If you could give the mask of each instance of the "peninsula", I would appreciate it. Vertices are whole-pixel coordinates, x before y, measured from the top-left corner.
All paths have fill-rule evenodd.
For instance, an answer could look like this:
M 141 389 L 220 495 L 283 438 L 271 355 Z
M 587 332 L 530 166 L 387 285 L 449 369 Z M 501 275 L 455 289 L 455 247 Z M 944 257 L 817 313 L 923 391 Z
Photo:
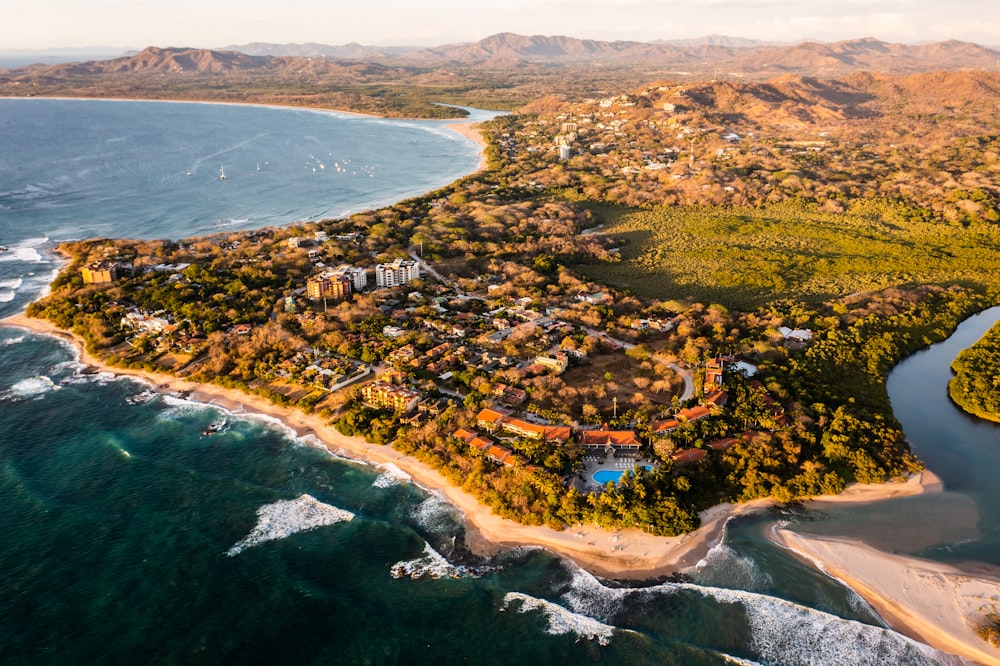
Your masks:
M 482 126 L 485 167 L 451 186 L 381 209 L 337 219 L 198 238 L 152 241 L 89 239 L 60 246 L 68 261 L 47 295 L 8 323 L 51 333 L 70 332 L 92 365 L 145 377 L 156 386 L 275 415 L 348 457 L 399 466 L 419 484 L 445 492 L 476 529 L 470 544 L 478 553 L 512 543 L 544 545 L 607 577 L 654 578 L 694 565 L 720 538 L 728 517 L 763 504 L 847 493 L 858 501 L 925 491 L 928 480 L 893 416 L 884 384 L 889 371 L 901 358 L 947 336 L 963 318 L 997 302 L 1000 258 L 997 236 L 999 75 L 987 71 L 904 74 L 855 73 L 829 80 L 791 77 L 762 81 L 650 81 L 600 97 L 540 98 Z

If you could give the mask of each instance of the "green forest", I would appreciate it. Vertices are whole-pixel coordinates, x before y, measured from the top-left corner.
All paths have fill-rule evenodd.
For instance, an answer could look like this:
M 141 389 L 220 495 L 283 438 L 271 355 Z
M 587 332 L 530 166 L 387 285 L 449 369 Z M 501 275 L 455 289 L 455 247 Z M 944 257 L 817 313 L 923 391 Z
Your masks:
M 1000 422 L 1000 325 L 995 325 L 976 344 L 962 352 L 951 365 L 955 375 L 949 382 L 948 390 L 950 398 L 965 411 L 976 416 L 993 421 Z

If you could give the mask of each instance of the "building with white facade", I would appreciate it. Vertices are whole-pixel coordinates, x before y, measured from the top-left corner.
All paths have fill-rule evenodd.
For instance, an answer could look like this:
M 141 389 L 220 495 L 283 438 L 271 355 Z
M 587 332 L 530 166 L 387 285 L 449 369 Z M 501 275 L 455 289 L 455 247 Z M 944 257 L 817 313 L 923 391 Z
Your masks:
M 396 259 L 395 261 L 389 264 L 378 264 L 375 269 L 376 286 L 380 288 L 385 287 L 392 287 L 404 284 L 419 279 L 420 275 L 419 266 L 416 261 L 400 259 Z

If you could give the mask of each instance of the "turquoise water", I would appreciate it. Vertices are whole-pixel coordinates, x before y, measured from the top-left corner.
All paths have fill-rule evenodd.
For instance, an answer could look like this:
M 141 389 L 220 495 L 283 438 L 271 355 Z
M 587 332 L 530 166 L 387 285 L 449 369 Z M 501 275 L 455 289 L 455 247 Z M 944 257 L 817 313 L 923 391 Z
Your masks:
M 597 483 L 602 485 L 611 482 L 617 483 L 621 478 L 625 472 L 625 470 L 597 470 L 592 476 L 593 480 Z M 644 466 L 645 469 L 649 470 L 653 469 L 652 466 Z
M 228 428 L 209 438 L 200 433 L 221 416 L 218 408 L 152 392 L 142 383 L 87 371 L 65 344 L 16 329 L 0 328 L 0 568 L 0 658 L 5 663 L 208 663 L 537 664 L 598 662 L 616 664 L 946 664 L 944 657 L 887 629 L 857 596 L 755 536 L 770 517 L 730 522 L 727 539 L 691 573 L 691 583 L 663 583 L 639 590 L 616 588 L 539 549 L 511 549 L 485 561 L 464 552 L 461 518 L 444 500 L 409 483 L 397 470 L 374 468 L 338 459 L 262 416 L 228 414 Z M 288 223 L 311 211 L 368 206 L 370 192 L 353 201 L 281 194 L 312 173 L 296 160 L 279 172 L 278 150 L 269 154 L 273 186 L 241 190 L 238 212 L 216 197 L 196 198 L 191 190 L 218 194 L 217 164 L 226 162 L 226 186 L 255 182 L 257 150 L 246 150 L 244 163 L 222 159 L 213 135 L 229 132 L 219 146 L 254 145 L 259 135 L 316 136 L 327 130 L 342 137 L 329 147 L 365 133 L 366 165 L 397 157 L 403 124 L 380 123 L 384 136 L 361 120 L 295 111 L 225 106 L 0 100 L 4 137 L 0 243 L 14 248 L 0 263 L 11 297 L 0 304 L 0 314 L 15 312 L 36 295 L 57 265 L 46 251 L 57 240 L 90 234 L 180 237 L 211 230 L 215 220 L 247 215 L 244 225 Z M 452 154 L 436 172 L 422 161 L 402 159 L 397 185 L 405 191 L 408 178 L 451 179 L 453 165 L 475 166 L 477 149 L 433 126 L 412 130 L 423 154 Z M 204 157 L 196 184 L 183 174 L 195 155 Z M 114 141 L 96 140 L 101 128 L 115 128 Z M 333 179 L 319 190 L 332 198 L 337 192 Z M 32 176 L 16 175 L 17 165 L 30 163 Z M 193 126 L 214 131 L 182 139 Z M 129 146 L 130 162 L 109 147 Z M 114 173 L 114 185 L 94 173 Z

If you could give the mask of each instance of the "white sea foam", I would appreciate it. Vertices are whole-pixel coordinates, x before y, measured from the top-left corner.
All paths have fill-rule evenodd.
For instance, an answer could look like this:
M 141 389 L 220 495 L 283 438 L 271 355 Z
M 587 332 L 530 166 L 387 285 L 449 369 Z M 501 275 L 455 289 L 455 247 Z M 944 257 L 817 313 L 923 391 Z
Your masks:
M 652 593 L 643 588 L 611 588 L 606 586 L 590 573 L 574 565 L 570 565 L 572 574 L 570 586 L 567 592 L 563 594 L 563 599 L 573 611 L 608 622 L 612 622 L 615 616 L 622 608 L 625 600 L 632 597 L 644 597 L 668 592 L 670 588 L 664 588 Z
M 373 486 L 379 488 L 388 488 L 403 483 L 411 481 L 411 477 L 397 466 L 391 463 L 384 463 L 376 466 L 383 472 L 373 483 Z
M 425 577 L 436 579 L 446 577 L 456 578 L 471 577 L 478 577 L 479 573 L 474 569 L 463 566 L 452 564 L 426 542 L 422 556 L 411 560 L 398 562 L 390 568 L 391 575 L 395 578 L 408 577 L 416 580 Z
M 33 247 L 28 247 L 20 246 L 11 248 L 6 252 L 0 254 L 0 261 L 7 262 L 11 262 L 18 261 L 28 263 L 39 263 L 43 261 L 41 254 Z
M 505 610 L 514 602 L 519 602 L 519 612 L 524 613 L 539 611 L 548 619 L 548 633 L 555 635 L 574 634 L 583 638 L 598 641 L 600 645 L 609 645 L 616 628 L 587 616 L 573 612 L 555 603 L 520 593 L 511 592 L 506 594 L 500 610 Z
M 732 656 L 724 653 L 720 653 L 723 658 L 728 663 L 736 664 L 739 666 L 765 666 L 757 662 L 746 659 L 741 658 Z
M 14 300 L 15 294 L 13 290 L 0 290 L 0 303 L 10 302 Z
M 22 335 L 17 337 L 9 338 L 0 341 L 0 346 L 9 346 L 19 344 L 25 341 L 26 336 Z
M 887 629 L 843 618 L 777 598 L 758 593 L 682 583 L 668 583 L 647 588 L 629 589 L 609 588 L 583 569 L 574 568 L 569 590 L 562 597 L 571 610 L 612 623 L 623 608 L 626 599 L 639 603 L 650 602 L 657 596 L 677 593 L 682 590 L 710 597 L 724 603 L 740 604 L 745 610 L 751 633 L 751 648 L 759 661 L 787 666 L 838 666 L 842 664 L 949 665 L 963 664 L 960 660 Z
M 249 548 L 268 541 L 282 539 L 297 533 L 354 519 L 354 513 L 320 502 L 306 493 L 293 500 L 283 500 L 260 507 L 257 511 L 258 521 L 250 533 L 225 552 L 226 556 L 234 556 Z
M 413 509 L 411 515 L 415 522 L 427 531 L 437 534 L 450 532 L 460 521 L 456 508 L 440 493 L 432 492 L 427 498 Z
M 2 397 L 14 400 L 22 400 L 36 398 L 58 388 L 49 377 L 43 375 L 40 375 L 24 379 L 14 384 Z
M 890 630 L 842 618 L 784 600 L 755 593 L 678 583 L 678 588 L 687 589 L 711 597 L 721 602 L 739 604 L 744 607 L 751 632 L 751 648 L 761 660 L 770 663 L 780 663 L 786 666 L 811 666 L 849 664 L 893 664 L 897 666 L 911 665 L 956 664 L 962 663 L 958 658 L 942 653 Z
M 760 568 L 752 558 L 741 555 L 725 543 L 720 542 L 710 549 L 706 556 L 696 564 L 690 572 L 699 583 L 714 586 L 734 587 L 745 590 L 760 591 L 771 589 L 773 581 L 770 575 Z
M 17 278 L 5 280 L 0 280 L 0 289 L 15 291 L 23 284 L 23 277 L 17 277 Z

